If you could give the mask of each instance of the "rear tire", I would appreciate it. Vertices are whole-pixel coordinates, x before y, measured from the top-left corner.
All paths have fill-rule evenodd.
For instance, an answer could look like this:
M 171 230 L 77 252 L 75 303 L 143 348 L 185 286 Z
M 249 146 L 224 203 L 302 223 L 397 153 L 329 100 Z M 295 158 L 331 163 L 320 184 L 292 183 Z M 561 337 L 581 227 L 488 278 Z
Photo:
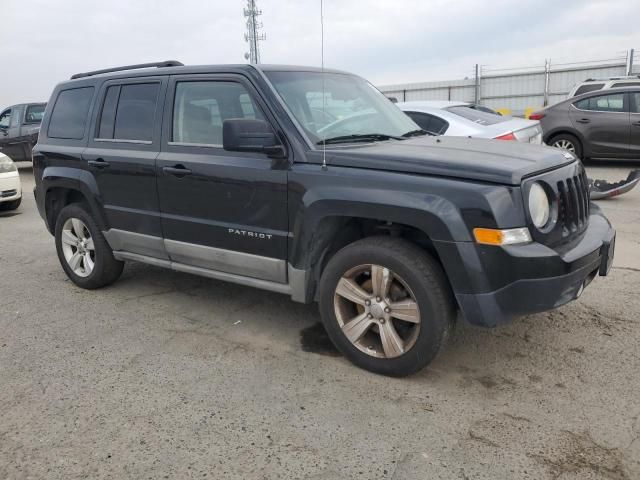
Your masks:
M 12 201 L 0 203 L 0 211 L 8 211 L 15 210 L 20 206 L 21 202 L 21 198 Z
M 376 373 L 396 377 L 407 376 L 420 370 L 434 360 L 455 319 L 455 306 L 450 288 L 440 264 L 421 248 L 400 238 L 382 237 L 370 237 L 353 243 L 338 251 L 327 264 L 320 281 L 319 304 L 322 321 L 329 336 L 338 350 L 357 366 Z
M 55 238 L 56 248 L 59 260 L 67 276 L 79 287 L 87 289 L 95 289 L 111 284 L 120 277 L 125 263 L 115 259 L 107 242 L 85 205 L 76 203 L 64 207 L 57 218 L 55 230 Z
M 583 159 L 583 149 L 581 143 L 579 139 L 573 135 L 567 133 L 563 133 L 555 136 L 550 139 L 549 144 L 550 146 L 568 151 L 575 154 L 579 159 Z

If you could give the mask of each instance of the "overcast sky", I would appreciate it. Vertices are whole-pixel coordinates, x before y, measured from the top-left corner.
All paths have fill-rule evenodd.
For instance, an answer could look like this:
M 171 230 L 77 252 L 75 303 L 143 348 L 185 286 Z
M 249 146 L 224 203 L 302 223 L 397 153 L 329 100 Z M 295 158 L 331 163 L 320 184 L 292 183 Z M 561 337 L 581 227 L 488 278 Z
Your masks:
M 358 73 L 378 85 L 471 77 L 474 63 L 500 68 L 543 64 L 546 57 L 557 63 L 622 56 L 630 47 L 640 49 L 640 0 L 324 0 L 325 65 Z M 243 0 L 0 0 L 0 107 L 22 102 L 47 100 L 54 85 L 76 72 L 118 65 L 172 59 L 192 64 L 244 63 L 248 46 L 244 41 Z M 261 44 L 262 62 L 313 65 L 320 65 L 320 0 L 258 0 L 267 40 Z

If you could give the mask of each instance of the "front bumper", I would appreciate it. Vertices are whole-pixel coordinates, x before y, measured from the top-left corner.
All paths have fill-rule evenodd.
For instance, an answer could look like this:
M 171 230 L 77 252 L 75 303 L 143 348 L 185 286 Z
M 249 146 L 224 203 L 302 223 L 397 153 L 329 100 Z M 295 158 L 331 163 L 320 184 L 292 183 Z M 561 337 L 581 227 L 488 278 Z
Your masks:
M 18 172 L 13 172 L 0 173 L 0 203 L 12 201 L 16 200 L 22 197 L 22 192 L 20 180 Z
M 593 206 L 588 227 L 579 240 L 563 250 L 555 250 L 538 243 L 516 246 L 485 248 L 468 242 L 463 248 L 457 249 L 461 260 L 469 270 L 473 281 L 466 285 L 467 291 L 454 290 L 459 305 L 465 318 L 472 324 L 491 327 L 508 322 L 516 317 L 545 311 L 559 307 L 579 297 L 584 289 L 597 275 L 606 276 L 612 264 L 615 245 L 615 231 L 597 207 Z M 478 267 L 486 277 L 482 282 Z M 498 285 L 494 290 L 486 287 Z

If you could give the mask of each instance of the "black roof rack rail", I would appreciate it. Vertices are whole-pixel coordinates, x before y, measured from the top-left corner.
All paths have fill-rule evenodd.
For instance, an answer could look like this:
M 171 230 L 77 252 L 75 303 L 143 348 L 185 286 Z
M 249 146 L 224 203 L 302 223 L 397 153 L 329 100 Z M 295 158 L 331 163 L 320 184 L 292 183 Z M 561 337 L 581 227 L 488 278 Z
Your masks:
M 157 67 L 157 68 L 168 67 L 180 66 L 184 66 L 184 64 L 178 61 L 172 60 L 167 60 L 167 61 L 148 63 L 143 64 L 129 65 L 120 67 L 116 67 L 75 74 L 71 76 L 71 79 L 75 79 L 87 77 L 100 74 L 137 69 Z

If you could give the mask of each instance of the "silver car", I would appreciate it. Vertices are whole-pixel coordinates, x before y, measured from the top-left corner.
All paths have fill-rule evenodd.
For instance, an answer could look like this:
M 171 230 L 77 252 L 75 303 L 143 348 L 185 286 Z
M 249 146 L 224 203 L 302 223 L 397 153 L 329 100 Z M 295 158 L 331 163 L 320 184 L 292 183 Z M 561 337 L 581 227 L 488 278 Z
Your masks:
M 414 101 L 397 103 L 397 105 L 424 130 L 437 135 L 458 136 L 491 139 L 510 140 L 538 144 L 542 144 L 542 130 L 539 121 L 503 116 L 488 109 L 464 102 L 440 101 Z

